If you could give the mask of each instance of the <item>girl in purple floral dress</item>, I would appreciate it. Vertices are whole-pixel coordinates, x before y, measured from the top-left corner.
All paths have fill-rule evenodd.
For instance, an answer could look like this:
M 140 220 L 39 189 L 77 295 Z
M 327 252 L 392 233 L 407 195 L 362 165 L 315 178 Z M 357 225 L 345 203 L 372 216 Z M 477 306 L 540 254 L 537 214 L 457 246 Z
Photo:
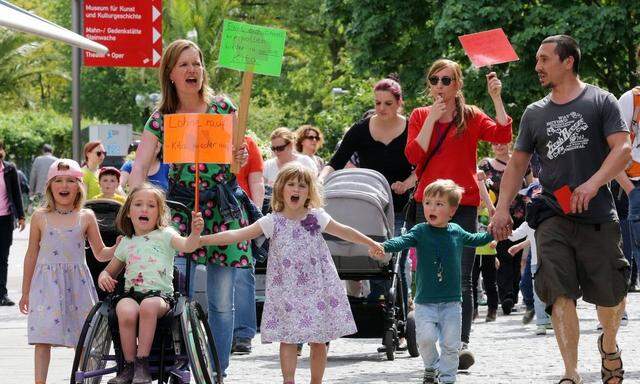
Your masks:
M 248 227 L 201 237 L 201 245 L 220 245 L 237 243 L 263 234 L 270 239 L 270 248 L 267 268 L 266 295 L 261 331 L 263 342 L 280 342 L 280 360 L 285 384 L 294 383 L 297 354 L 297 344 L 308 342 L 311 346 L 311 384 L 321 383 L 326 363 L 327 350 L 325 343 L 343 336 L 355 333 L 356 328 L 343 284 L 339 278 L 321 232 L 325 232 L 345 240 L 370 246 L 372 255 L 378 248 L 377 243 L 354 229 L 336 222 L 322 208 L 322 199 L 315 177 L 310 170 L 297 163 L 289 163 L 280 170 L 275 182 L 271 204 L 273 211 Z

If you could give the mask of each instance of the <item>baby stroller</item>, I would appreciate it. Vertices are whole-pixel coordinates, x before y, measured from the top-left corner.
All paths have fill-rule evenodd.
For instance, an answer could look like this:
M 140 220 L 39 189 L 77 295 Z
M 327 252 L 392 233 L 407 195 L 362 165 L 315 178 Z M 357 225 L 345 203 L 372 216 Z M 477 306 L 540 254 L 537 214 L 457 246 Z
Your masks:
M 222 384 L 223 380 L 213 337 L 208 325 L 207 316 L 198 303 L 187 297 L 189 281 L 185 282 L 185 291 L 180 293 L 178 271 L 174 268 L 175 305 L 165 316 L 158 320 L 156 331 L 149 359 L 152 376 L 158 383 L 189 384 L 192 375 L 198 384 Z M 123 367 L 124 359 L 120 344 L 118 323 L 115 311 L 117 296 L 124 293 L 124 280 L 120 278 L 114 294 L 108 294 L 105 300 L 97 303 L 86 318 L 76 349 L 70 381 L 71 384 L 89 383 L 98 384 L 102 382 L 103 376 L 115 373 Z M 167 202 L 172 211 L 180 210 L 184 212 L 190 212 L 184 205 L 174 202 Z M 187 270 L 189 270 L 189 258 L 187 258 Z M 186 223 L 186 228 L 190 228 L 190 223 Z
M 383 279 L 390 282 L 390 288 L 384 293 L 384 299 L 371 301 L 365 298 L 349 296 L 350 305 L 356 322 L 358 332 L 348 337 L 365 338 L 382 337 L 382 343 L 388 360 L 394 360 L 400 338 L 406 338 L 408 351 L 412 357 L 418 356 L 413 313 L 406 314 L 401 286 L 399 253 L 387 254 L 383 261 L 377 261 L 369 258 L 367 246 L 350 243 L 329 235 L 324 235 L 341 280 Z M 337 221 L 350 226 L 377 241 L 381 242 L 394 236 L 394 213 L 392 196 L 390 187 L 383 175 L 374 170 L 358 168 L 336 171 L 327 177 L 324 184 L 325 210 Z
M 88 200 L 84 205 L 85 208 L 90 209 L 94 212 L 97 219 L 101 236 L 106 246 L 110 246 L 114 245 L 119 234 L 115 224 L 117 215 L 119 210 L 122 205 L 118 202 L 114 200 L 104 199 L 96 199 L 94 200 Z M 97 280 L 99 275 L 104 269 L 109 262 L 102 262 L 97 260 L 87 242 L 85 254 L 87 263 L 95 286 L 97 290 L 99 300 L 105 300 L 107 293 L 98 289 Z

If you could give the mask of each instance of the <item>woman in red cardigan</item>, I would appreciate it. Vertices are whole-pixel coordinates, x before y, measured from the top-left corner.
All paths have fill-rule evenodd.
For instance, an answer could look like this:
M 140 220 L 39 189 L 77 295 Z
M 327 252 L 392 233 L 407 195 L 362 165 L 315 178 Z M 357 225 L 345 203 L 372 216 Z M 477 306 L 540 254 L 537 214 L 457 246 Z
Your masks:
M 460 205 L 452 221 L 458 224 L 468 232 L 477 232 L 477 209 L 480 199 L 476 178 L 477 147 L 480 140 L 496 143 L 510 143 L 512 136 L 512 120 L 506 113 L 501 96 L 502 84 L 494 72 L 487 74 L 488 92 L 492 99 L 496 113 L 495 121 L 477 107 L 466 104 L 462 91 L 463 83 L 462 71 L 459 64 L 451 60 L 441 59 L 433 63 L 428 72 L 428 92 L 435 102 L 430 106 L 414 109 L 410 117 L 407 144 L 405 152 L 407 158 L 415 167 L 419 180 L 414 197 L 416 204 L 416 222 L 425 222 L 422 206 L 423 191 L 428 184 L 438 179 L 451 179 L 465 189 Z M 462 330 L 461 335 L 462 345 L 459 365 L 459 369 L 468 369 L 474 362 L 474 355 L 468 350 L 469 337 L 473 313 L 473 306 L 471 286 L 474 257 L 474 248 L 465 248 L 462 259 L 461 278 L 463 302 L 462 307 Z M 438 142 L 442 142 L 436 152 L 431 155 Z M 430 155 L 429 164 L 424 164 Z

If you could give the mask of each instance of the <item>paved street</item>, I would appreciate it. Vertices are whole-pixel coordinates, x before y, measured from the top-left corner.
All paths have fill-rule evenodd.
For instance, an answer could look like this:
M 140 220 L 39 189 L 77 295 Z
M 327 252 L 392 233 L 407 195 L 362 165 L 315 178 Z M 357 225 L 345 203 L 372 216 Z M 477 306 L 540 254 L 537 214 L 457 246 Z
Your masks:
M 556 383 L 562 366 L 552 331 L 546 336 L 535 336 L 533 325 L 523 326 L 520 322 L 522 311 L 507 317 L 500 315 L 495 323 L 477 322 L 473 328 L 471 346 L 477 361 L 470 371 L 459 375 L 459 383 Z M 421 383 L 422 364 L 420 358 L 410 358 L 407 354 L 399 355 L 394 362 L 387 361 L 383 355 L 376 353 L 378 340 L 358 340 L 342 339 L 332 343 L 325 383 Z M 33 382 L 33 348 L 27 345 L 26 330 L 26 317 L 19 314 L 16 307 L 0 307 L 0 384 L 20 384 Z M 244 383 L 259 384 L 281 382 L 279 369 L 277 345 L 262 345 L 256 340 L 252 355 L 233 357 L 226 383 Z M 623 350 L 624 365 L 627 372 L 625 383 L 640 383 L 640 309 L 640 294 L 632 293 L 629 297 L 628 311 L 631 319 L 629 325 L 621 329 L 620 344 Z M 599 365 L 600 361 L 596 346 L 597 337 L 595 312 L 594 307 L 580 301 L 578 310 L 581 317 L 580 371 L 587 383 L 600 383 Z M 21 233 L 16 232 L 9 264 L 9 287 L 10 295 L 17 303 L 19 296 L 23 257 L 27 246 L 28 229 Z M 48 383 L 68 383 L 73 355 L 72 349 L 53 349 Z M 299 361 L 298 383 L 309 382 L 308 363 L 308 348 L 304 349 L 303 357 Z M 481 311 L 480 320 L 485 317 Z

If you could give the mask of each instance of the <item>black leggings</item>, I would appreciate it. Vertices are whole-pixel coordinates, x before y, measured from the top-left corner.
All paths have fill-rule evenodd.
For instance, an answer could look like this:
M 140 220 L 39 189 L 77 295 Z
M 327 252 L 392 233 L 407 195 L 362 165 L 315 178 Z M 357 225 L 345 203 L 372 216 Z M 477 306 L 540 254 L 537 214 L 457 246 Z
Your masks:
M 476 255 L 473 269 L 472 282 L 472 290 L 474 305 L 474 309 L 478 309 L 477 287 L 480 274 L 482 271 L 484 290 L 487 297 L 487 305 L 489 309 L 496 310 L 498 305 L 498 294 L 496 280 L 495 255 Z
M 498 291 L 501 304 L 507 299 L 511 299 L 514 304 L 518 302 L 519 284 L 521 275 L 520 270 L 522 251 L 519 252 L 512 256 L 508 253 L 508 249 L 517 243 L 512 242 L 508 240 L 499 241 L 496 249 L 498 259 L 500 262 L 500 267 L 497 272 L 497 277 Z

